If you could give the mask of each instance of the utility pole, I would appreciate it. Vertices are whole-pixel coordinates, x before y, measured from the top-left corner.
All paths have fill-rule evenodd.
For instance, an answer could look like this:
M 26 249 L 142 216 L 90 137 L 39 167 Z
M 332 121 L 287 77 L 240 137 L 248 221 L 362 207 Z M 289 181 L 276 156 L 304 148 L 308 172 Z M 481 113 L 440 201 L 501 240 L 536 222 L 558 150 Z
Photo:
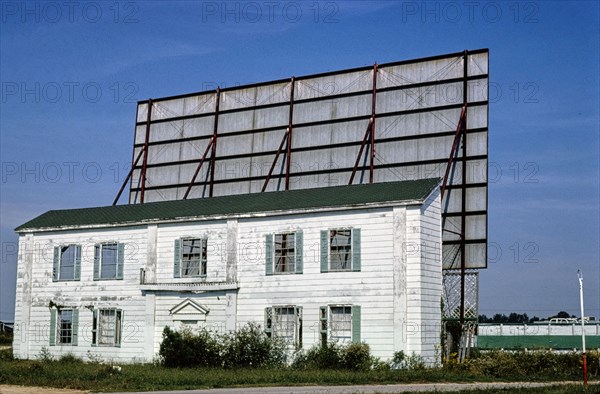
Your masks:
M 584 386 L 587 386 L 588 381 L 587 376 L 587 361 L 586 354 L 585 331 L 584 309 L 583 292 L 583 279 L 582 275 L 581 270 L 578 270 L 579 287 L 580 299 L 581 319 L 582 339 L 582 354 L 583 370 Z

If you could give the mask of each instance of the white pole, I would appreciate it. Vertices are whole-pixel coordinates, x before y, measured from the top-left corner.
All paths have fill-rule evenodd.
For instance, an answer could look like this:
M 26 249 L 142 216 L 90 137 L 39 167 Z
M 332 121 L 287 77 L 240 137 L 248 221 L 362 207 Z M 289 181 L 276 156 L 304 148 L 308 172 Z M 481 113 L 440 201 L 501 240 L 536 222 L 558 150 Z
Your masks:
M 583 367 L 584 381 L 584 385 L 587 385 L 587 364 L 586 355 L 585 332 L 584 308 L 583 293 L 583 279 L 582 275 L 581 270 L 578 270 L 578 274 L 580 295 L 581 322 L 582 334 L 582 347 Z

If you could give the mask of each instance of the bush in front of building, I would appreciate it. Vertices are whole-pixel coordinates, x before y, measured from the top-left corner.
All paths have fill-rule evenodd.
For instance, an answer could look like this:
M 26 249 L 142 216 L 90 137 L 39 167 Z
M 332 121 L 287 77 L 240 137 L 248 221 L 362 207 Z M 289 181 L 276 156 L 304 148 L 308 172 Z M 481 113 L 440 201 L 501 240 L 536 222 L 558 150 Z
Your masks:
M 257 368 L 278 366 L 284 363 L 286 356 L 286 347 L 284 342 L 275 339 L 273 340 L 266 335 L 260 326 L 254 323 L 248 323 L 248 324 L 234 332 L 221 335 L 221 357 L 222 365 L 227 368 Z
M 249 323 L 235 332 L 219 334 L 203 329 L 194 333 L 190 330 L 176 331 L 168 327 L 163 330 L 163 340 L 160 346 L 159 355 L 162 364 L 167 367 L 194 367 L 259 368 L 277 366 L 283 364 L 286 354 L 285 344 L 277 340 L 271 340 L 257 324 Z
M 221 362 L 220 355 L 221 347 L 213 333 L 203 329 L 196 333 L 191 332 L 191 330 L 176 331 L 166 326 L 163 331 L 163 340 L 160 346 L 159 355 L 163 364 L 168 367 L 221 367 Z
M 309 349 L 305 352 L 299 352 L 296 356 L 292 364 L 292 368 L 309 370 L 328 369 L 342 369 L 358 371 L 365 371 L 370 369 L 378 361 L 371 357 L 369 345 L 365 343 L 353 343 L 342 345 L 332 343 L 325 346 L 315 346 Z

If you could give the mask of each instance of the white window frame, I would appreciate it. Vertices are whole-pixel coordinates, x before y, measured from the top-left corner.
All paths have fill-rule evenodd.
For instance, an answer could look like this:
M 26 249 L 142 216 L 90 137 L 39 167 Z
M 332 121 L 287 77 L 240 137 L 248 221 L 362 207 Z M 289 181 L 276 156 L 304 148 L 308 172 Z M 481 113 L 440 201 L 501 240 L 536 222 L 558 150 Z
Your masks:
M 296 232 L 283 232 L 273 234 L 273 274 L 275 275 L 296 274 L 296 252 L 297 248 L 296 243 Z M 289 242 L 290 238 L 294 248 L 289 248 L 285 243 Z M 277 241 L 278 237 L 285 237 L 279 246 Z M 281 265 L 280 259 L 283 259 L 283 266 L 285 266 L 287 270 L 281 270 L 282 263 Z
M 333 342 L 340 343 L 352 343 L 353 332 L 352 321 L 353 317 L 352 312 L 352 305 L 328 305 L 328 325 L 327 329 L 328 339 Z M 334 308 L 344 308 L 344 314 L 334 314 Z M 333 316 L 346 316 L 347 314 L 348 317 L 342 321 L 336 321 Z M 339 330 L 338 328 L 340 324 L 347 325 L 350 329 Z M 338 331 L 342 331 L 347 333 L 347 335 L 340 335 Z M 348 309 L 350 313 L 346 313 L 346 309 Z
M 76 278 L 77 252 L 77 244 L 64 244 L 59 246 L 58 262 L 58 266 L 57 281 L 73 281 L 77 280 Z M 72 254 L 73 258 L 72 263 L 72 278 L 63 278 L 63 248 L 70 249 L 68 248 L 73 248 L 73 252 Z
M 92 343 L 94 346 L 105 347 L 120 347 L 122 342 L 123 318 L 123 312 L 121 309 L 113 308 L 99 308 L 94 310 L 94 313 L 92 327 Z M 115 325 L 109 330 L 113 331 L 110 342 L 102 342 L 102 338 L 107 337 L 103 331 L 104 329 L 101 320 L 104 314 L 108 314 L 109 313 L 114 313 L 114 322 L 108 322 L 107 325 L 112 323 Z
M 98 255 L 99 261 L 98 260 L 99 267 L 98 276 L 100 280 L 113 280 L 118 279 L 119 267 L 119 243 L 115 241 L 110 241 L 108 242 L 104 242 L 100 244 L 99 257 Z M 104 261 L 103 252 L 104 248 L 109 245 L 115 245 L 115 261 L 114 265 L 115 269 L 115 273 L 114 276 L 103 276 Z
M 291 347 L 298 349 L 302 348 L 302 307 L 295 305 L 275 305 L 267 309 L 266 323 L 265 323 L 267 334 L 273 339 L 278 338 L 283 340 Z M 287 327 L 282 327 L 286 323 Z M 281 312 L 286 311 L 286 313 Z
M 328 230 L 328 268 L 329 272 L 344 272 L 353 271 L 353 233 L 352 228 L 334 228 Z M 333 262 L 332 255 L 336 254 L 340 255 L 344 253 L 336 252 L 332 252 L 333 242 L 335 236 L 336 235 L 332 236 L 332 232 L 337 232 L 341 231 L 346 231 L 350 233 L 348 238 L 349 242 L 349 249 L 345 253 L 350 259 L 346 262 L 347 266 L 346 268 L 333 268 Z M 348 246 L 345 245 L 334 245 L 339 250 Z
M 180 239 L 181 243 L 180 249 L 180 253 L 179 270 L 180 278 L 188 278 L 207 277 L 207 269 L 208 247 L 208 239 L 205 237 L 185 237 Z M 199 274 L 197 275 L 188 274 L 184 275 L 184 254 L 185 245 L 184 247 L 186 241 L 200 241 L 200 249 L 199 270 Z
M 74 323 L 73 319 L 74 309 L 72 308 L 66 308 L 57 310 L 56 317 L 56 344 L 61 345 L 72 346 L 74 341 Z M 70 317 L 69 328 L 63 328 L 63 319 L 62 314 L 65 312 L 70 312 Z M 63 332 L 68 330 L 69 335 L 63 335 Z

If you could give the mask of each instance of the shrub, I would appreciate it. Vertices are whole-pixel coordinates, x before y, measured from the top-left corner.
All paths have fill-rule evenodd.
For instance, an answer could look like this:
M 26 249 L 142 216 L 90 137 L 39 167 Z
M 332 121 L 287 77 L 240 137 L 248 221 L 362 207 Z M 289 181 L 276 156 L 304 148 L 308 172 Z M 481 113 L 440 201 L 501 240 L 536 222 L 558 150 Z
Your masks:
M 370 349 L 368 344 L 364 343 L 351 343 L 346 346 L 341 348 L 341 360 L 342 368 L 350 370 L 361 371 L 365 371 L 370 369 L 372 365 L 372 360 L 370 354 Z
M 61 356 L 60 357 L 58 361 L 62 363 L 81 363 L 84 361 L 77 357 L 72 353 L 68 353 Z
M 304 353 L 299 353 L 291 366 L 298 369 L 344 369 L 358 371 L 366 371 L 377 365 L 380 370 L 383 363 L 376 359 L 371 357 L 369 345 L 362 343 L 352 343 L 344 345 L 339 345 L 335 343 L 324 346 L 315 346 L 311 348 Z
M 42 347 L 37 357 L 38 360 L 44 362 L 50 362 L 54 360 L 54 357 L 48 348 L 44 346 L 45 347 Z
M 285 359 L 286 353 L 286 346 L 282 341 L 269 339 L 258 325 L 250 323 L 235 332 L 219 335 L 204 329 L 195 334 L 189 330 L 178 332 L 166 327 L 163 331 L 163 340 L 160 346 L 159 355 L 163 365 L 169 367 L 222 367 L 232 368 L 236 367 L 257 368 L 281 365 Z
M 277 366 L 283 364 L 286 357 L 286 348 L 285 343 L 279 340 L 272 340 L 264 333 L 260 326 L 254 323 L 250 323 L 235 332 L 229 333 L 222 335 L 222 349 L 221 356 L 223 366 L 229 368 L 237 367 L 256 368 Z
M 164 365 L 168 367 L 213 367 L 220 366 L 219 345 L 214 336 L 208 331 L 204 329 L 195 334 L 188 330 L 178 332 L 166 327 L 163 331 L 163 340 L 160 345 L 159 354 Z

